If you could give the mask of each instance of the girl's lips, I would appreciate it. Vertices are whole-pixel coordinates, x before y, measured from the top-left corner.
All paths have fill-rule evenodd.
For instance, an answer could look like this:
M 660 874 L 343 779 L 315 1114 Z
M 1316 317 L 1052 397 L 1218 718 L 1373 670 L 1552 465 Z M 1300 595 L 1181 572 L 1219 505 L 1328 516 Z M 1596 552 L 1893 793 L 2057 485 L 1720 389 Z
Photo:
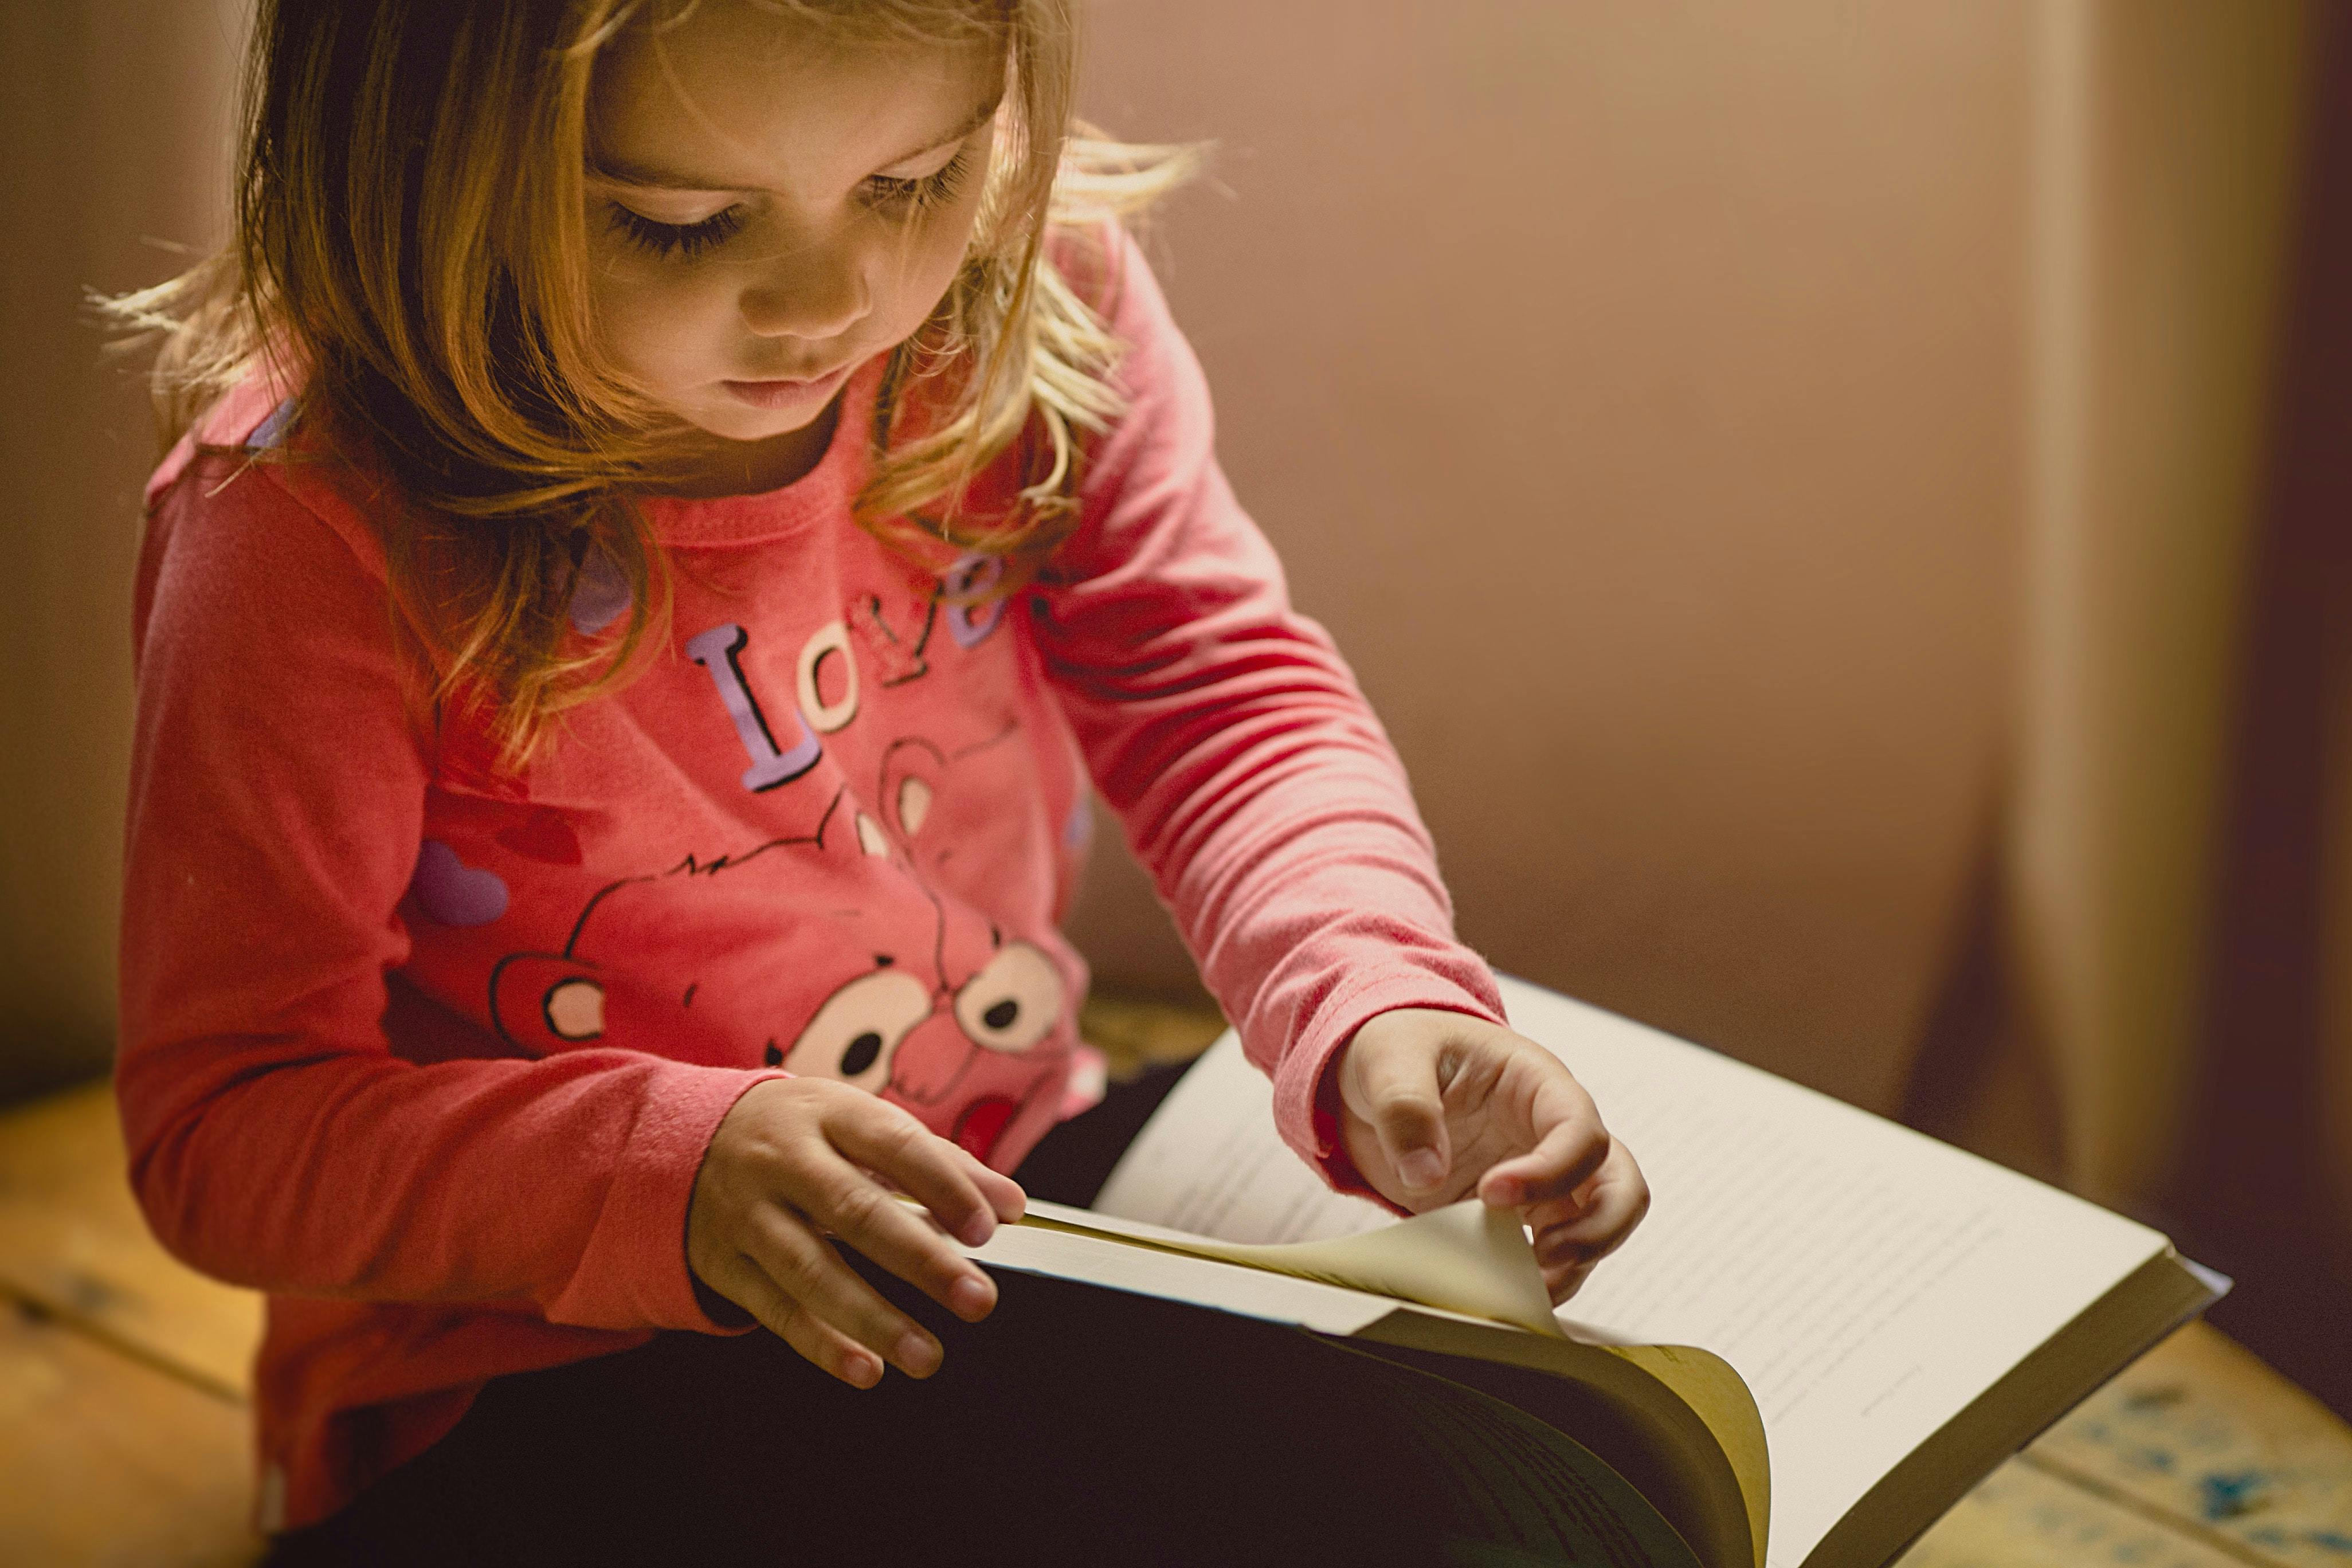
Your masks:
M 846 379 L 852 366 L 845 364 L 815 379 L 750 381 L 728 380 L 721 384 L 730 395 L 750 406 L 769 409 L 790 406 L 813 397 L 828 395 Z

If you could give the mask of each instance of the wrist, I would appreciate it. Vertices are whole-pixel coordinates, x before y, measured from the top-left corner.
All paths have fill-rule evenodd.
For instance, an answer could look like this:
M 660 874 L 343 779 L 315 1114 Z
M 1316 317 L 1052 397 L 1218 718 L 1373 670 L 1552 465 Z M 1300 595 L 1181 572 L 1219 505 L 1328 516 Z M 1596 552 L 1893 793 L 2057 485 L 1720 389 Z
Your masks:
M 1344 1130 L 1339 1073 L 1354 1038 L 1352 1034 L 1331 1051 L 1318 1076 L 1310 1114 L 1317 1158 L 1328 1184 L 1336 1191 L 1369 1198 L 1401 1215 L 1411 1214 L 1372 1186 L 1349 1152 Z
M 756 1326 L 757 1321 L 752 1315 L 709 1287 L 689 1266 L 689 1276 L 696 1302 L 708 1319 L 724 1331 L 738 1331 Z

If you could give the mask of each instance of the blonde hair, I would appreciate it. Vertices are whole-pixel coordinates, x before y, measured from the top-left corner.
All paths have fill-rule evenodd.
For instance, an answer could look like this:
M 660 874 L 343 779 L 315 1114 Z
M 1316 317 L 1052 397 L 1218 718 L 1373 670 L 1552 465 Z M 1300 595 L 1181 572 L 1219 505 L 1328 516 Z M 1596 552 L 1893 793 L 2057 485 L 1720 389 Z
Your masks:
M 599 53 L 629 27 L 680 22 L 705 0 L 514 0 L 451 8 L 432 0 L 261 0 L 245 74 L 245 144 L 235 192 L 234 239 L 179 279 L 100 304 L 135 342 L 159 342 L 152 384 L 167 447 L 231 386 L 265 369 L 300 387 L 301 415 L 372 450 L 400 484 L 405 501 L 377 511 L 398 620 L 421 642 L 436 703 L 479 707 L 509 764 L 527 759 L 551 716 L 623 684 L 641 647 L 667 632 L 667 563 L 629 493 L 675 480 L 679 425 L 650 405 L 601 354 L 589 316 L 583 205 L 591 75 Z M 928 323 L 888 355 L 869 439 L 875 461 L 854 511 L 859 524 L 902 550 L 940 545 L 1006 556 L 1017 582 L 1071 527 L 1083 432 L 1102 430 L 1121 408 L 1110 374 L 1119 345 L 1073 281 L 1044 254 L 1049 226 L 1079 252 L 1192 171 L 1196 150 L 1104 140 L 1070 118 L 1077 0 L 737 0 L 846 41 L 998 42 L 1005 51 L 1005 112 L 965 261 Z M 629 586 L 631 611 L 615 636 L 568 637 L 566 610 L 593 552 Z M 976 517 L 962 503 L 972 476 L 1016 447 L 1022 485 L 1010 510 Z

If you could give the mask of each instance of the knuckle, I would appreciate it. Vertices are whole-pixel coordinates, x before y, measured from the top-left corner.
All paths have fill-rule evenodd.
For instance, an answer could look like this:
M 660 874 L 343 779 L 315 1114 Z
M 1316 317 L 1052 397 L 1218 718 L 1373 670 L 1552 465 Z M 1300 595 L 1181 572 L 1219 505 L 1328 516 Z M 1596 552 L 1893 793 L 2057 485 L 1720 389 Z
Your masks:
M 898 1107 L 878 1101 L 891 1113 L 885 1121 L 881 1131 L 883 1145 L 891 1155 L 902 1162 L 923 1152 L 931 1137 L 929 1130 L 910 1113 Z
M 828 1270 L 817 1247 L 790 1248 L 780 1260 L 778 1281 L 798 1308 L 826 1284 Z
M 773 1304 L 762 1320 L 771 1331 L 805 1355 L 818 1343 L 820 1339 L 813 1319 L 799 1302 L 787 1298 Z
M 864 1304 L 864 1309 L 857 1314 L 855 1338 L 888 1360 L 898 1341 L 913 1328 L 912 1324 L 892 1310 L 877 1301 Z
M 1393 1122 L 1433 1121 L 1438 1110 L 1434 1099 L 1413 1087 L 1400 1085 L 1382 1089 L 1374 1099 L 1375 1110 L 1381 1120 Z
M 885 1197 L 879 1189 L 869 1183 L 858 1181 L 845 1183 L 835 1192 L 830 1206 L 835 1229 L 844 1235 L 870 1233 L 882 1223 L 885 1209 L 893 1201 Z

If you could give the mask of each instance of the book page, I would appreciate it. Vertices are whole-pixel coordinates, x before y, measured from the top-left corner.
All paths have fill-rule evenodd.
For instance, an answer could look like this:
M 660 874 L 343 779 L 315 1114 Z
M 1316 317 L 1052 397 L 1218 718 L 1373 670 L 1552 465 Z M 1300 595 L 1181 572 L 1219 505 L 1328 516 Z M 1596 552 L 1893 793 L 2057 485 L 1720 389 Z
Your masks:
M 1748 1384 L 1763 1414 L 1773 1478 L 1769 1568 L 1795 1568 L 1870 1486 L 1998 1378 L 2167 1244 L 2158 1233 L 1884 1120 L 1674 1037 L 1518 981 L 1502 981 L 1513 1026 L 1563 1058 L 1642 1163 L 1654 1197 L 1649 1218 L 1561 1314 L 1569 1333 L 1610 1343 L 1687 1343 L 1721 1354 Z M 1274 1134 L 1270 1089 L 1227 1035 L 1171 1095 L 1097 1198 L 1098 1210 L 1181 1229 L 1209 1228 L 1230 1239 L 1268 1242 L 1350 1235 L 1386 1221 L 1377 1205 L 1332 1194 Z
M 1401 1222 L 1384 1214 L 1381 1227 L 1342 1237 L 1273 1245 L 1234 1243 L 1033 1199 L 1020 1223 L 1140 1241 L 1147 1246 L 1278 1272 L 1491 1320 L 1549 1336 L 1560 1335 L 1528 1237 L 1512 1215 L 1469 1200 Z
M 1350 1335 L 1395 1310 L 1394 1300 L 1293 1276 L 1246 1268 L 1208 1266 L 1187 1255 L 1141 1247 L 1084 1231 L 1048 1226 L 1001 1225 L 988 1242 L 978 1248 L 956 1243 L 966 1255 L 983 1264 L 1047 1275 L 1302 1327 L 1329 1334 Z

